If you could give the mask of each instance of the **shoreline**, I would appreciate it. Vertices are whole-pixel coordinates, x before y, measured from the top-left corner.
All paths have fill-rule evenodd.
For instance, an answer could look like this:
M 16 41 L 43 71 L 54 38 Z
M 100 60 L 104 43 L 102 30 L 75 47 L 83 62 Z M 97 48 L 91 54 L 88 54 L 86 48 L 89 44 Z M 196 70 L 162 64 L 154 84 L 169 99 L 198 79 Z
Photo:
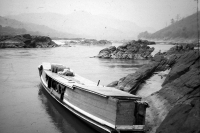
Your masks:
M 176 125 L 167 125 L 176 121 L 181 121 L 181 118 L 188 114 L 182 114 L 178 112 L 174 111 L 181 106 L 185 106 L 189 103 L 191 110 L 196 110 L 198 105 L 196 101 L 200 95 L 197 89 L 200 85 L 200 81 L 198 81 L 198 75 L 200 74 L 200 70 L 198 69 L 200 60 L 200 56 L 197 50 L 194 49 L 194 47 L 181 47 L 181 50 L 175 46 L 171 48 L 167 52 L 154 54 L 155 55 L 150 63 L 145 65 L 138 69 L 135 73 L 129 74 L 125 77 L 121 78 L 119 81 L 115 81 L 107 85 L 133 94 L 145 95 L 143 97 L 144 101 L 145 99 L 149 104 L 151 108 L 147 109 L 146 122 L 148 133 L 154 133 L 159 131 L 163 133 L 168 133 L 169 130 L 165 126 L 172 126 L 174 130 L 179 130 L 179 127 Z M 141 88 L 144 86 L 144 82 L 147 82 L 156 76 L 160 76 L 165 76 L 162 82 L 160 87 L 155 90 L 146 90 L 152 88 Z M 197 123 L 196 119 L 192 118 L 194 116 L 191 116 L 187 119 L 192 123 Z M 187 130 L 192 130 L 195 128 L 192 126 Z M 171 115 L 172 113 L 178 114 L 172 117 Z M 194 106 L 191 106 L 193 104 L 190 102 L 194 102 Z M 185 127 L 183 125 L 180 129 Z M 148 95 L 144 93 L 150 94 Z M 188 97 L 192 97 L 188 99 Z M 155 85 L 151 84 L 153 86 Z
M 142 83 L 139 87 L 137 93 L 136 91 L 136 95 L 138 95 L 142 97 L 146 97 L 149 96 L 154 93 L 158 91 L 162 88 L 162 84 L 164 83 L 164 79 L 165 80 L 167 75 L 169 74 L 170 70 L 169 68 L 168 70 L 157 72 L 154 73 L 151 77 L 144 81 L 144 83 Z
M 141 38 L 142 39 L 148 40 L 149 41 L 153 41 L 157 43 L 163 43 L 175 45 L 178 44 L 188 44 L 197 45 L 197 39 L 196 38 L 188 39 L 182 38 L 168 39 L 155 39 Z

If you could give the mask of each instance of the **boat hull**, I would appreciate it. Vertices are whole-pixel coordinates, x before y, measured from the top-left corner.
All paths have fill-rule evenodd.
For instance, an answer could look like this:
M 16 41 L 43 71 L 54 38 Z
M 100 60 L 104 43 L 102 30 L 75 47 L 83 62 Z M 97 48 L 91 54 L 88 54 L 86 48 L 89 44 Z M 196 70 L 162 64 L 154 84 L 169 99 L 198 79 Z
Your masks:
M 65 108 L 72 112 L 72 113 L 85 122 L 98 131 L 103 133 L 109 132 L 107 133 L 124 132 L 144 132 L 144 125 L 134 125 L 136 122 L 136 115 L 134 118 L 134 110 L 136 110 L 136 103 L 132 100 L 117 99 L 109 96 L 105 96 L 104 93 L 108 95 L 112 95 L 107 92 L 107 90 L 103 93 L 99 94 L 97 89 L 96 92 L 91 92 L 91 89 L 85 90 L 87 88 L 81 88 L 81 85 L 78 86 L 74 85 L 70 87 L 70 82 L 67 84 L 65 84 L 63 77 L 58 76 L 58 75 L 51 72 L 43 69 L 42 65 L 38 67 L 40 79 L 43 87 L 48 93 L 52 97 L 60 104 Z M 57 81 L 57 86 L 53 83 Z M 54 88 L 62 88 L 57 90 Z M 62 82 L 59 82 L 59 78 Z M 64 90 L 62 92 L 63 88 L 64 86 Z M 54 82 L 51 80 L 55 80 Z M 116 95 L 119 93 L 115 93 Z M 94 89 L 94 87 L 91 88 Z M 102 91 L 102 87 L 101 90 Z

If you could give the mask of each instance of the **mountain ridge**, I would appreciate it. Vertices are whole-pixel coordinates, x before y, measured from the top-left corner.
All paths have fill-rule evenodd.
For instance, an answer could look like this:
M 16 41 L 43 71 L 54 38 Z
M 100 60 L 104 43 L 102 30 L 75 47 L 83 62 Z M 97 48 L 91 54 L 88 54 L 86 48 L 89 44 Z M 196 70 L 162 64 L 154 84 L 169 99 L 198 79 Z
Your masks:
M 32 34 L 43 35 L 53 37 L 74 37 L 77 35 L 68 34 L 70 33 L 59 32 L 46 26 L 42 25 L 41 25 L 30 23 L 21 22 L 17 20 L 4 17 L 0 16 L 0 25 L 3 27 L 8 27 L 6 26 L 16 29 L 24 29 L 28 32 L 26 33 Z
M 22 22 L 31 22 L 35 24 L 41 24 L 52 28 L 59 31 L 78 35 L 77 37 L 87 38 L 104 39 L 117 40 L 128 39 L 132 39 L 136 38 L 139 33 L 145 29 L 141 27 L 130 21 L 122 20 L 124 21 L 115 18 L 107 17 L 102 17 L 102 15 L 94 15 L 90 13 L 78 11 L 67 15 L 64 15 L 56 13 L 29 13 L 16 15 L 8 16 L 6 17 L 10 18 L 15 19 Z

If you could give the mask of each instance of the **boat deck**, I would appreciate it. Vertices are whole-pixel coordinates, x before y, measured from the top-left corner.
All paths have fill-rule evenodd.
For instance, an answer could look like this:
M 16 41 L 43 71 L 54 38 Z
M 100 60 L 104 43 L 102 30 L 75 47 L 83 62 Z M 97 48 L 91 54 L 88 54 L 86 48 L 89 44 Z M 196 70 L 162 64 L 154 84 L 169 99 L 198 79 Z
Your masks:
M 114 88 L 112 87 L 105 87 L 101 85 L 97 86 L 97 83 L 91 81 L 82 77 L 75 73 L 74 76 L 66 76 L 55 73 L 54 73 L 49 69 L 48 64 L 44 64 L 46 65 L 44 69 L 45 73 L 52 78 L 58 82 L 72 89 L 76 89 L 75 88 L 79 89 L 92 93 L 103 96 L 103 97 L 107 97 L 111 96 L 112 97 L 116 97 L 128 99 L 141 99 L 141 97 L 134 95 L 128 93 Z

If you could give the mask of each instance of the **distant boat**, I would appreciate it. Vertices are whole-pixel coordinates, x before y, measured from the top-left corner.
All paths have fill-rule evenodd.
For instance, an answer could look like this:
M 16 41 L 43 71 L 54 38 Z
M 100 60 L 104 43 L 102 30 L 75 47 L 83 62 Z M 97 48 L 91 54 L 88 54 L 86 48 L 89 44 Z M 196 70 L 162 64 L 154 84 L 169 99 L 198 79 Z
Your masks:
M 111 132 L 109 133 L 118 132 L 129 131 L 133 132 L 144 131 L 145 117 L 147 104 L 145 102 L 141 102 L 141 98 L 137 96 L 128 93 L 111 87 L 104 87 L 93 82 L 80 76 L 64 66 L 60 64 L 42 63 L 38 68 L 41 82 L 46 91 L 59 103 L 90 125 L 97 130 L 101 132 Z

